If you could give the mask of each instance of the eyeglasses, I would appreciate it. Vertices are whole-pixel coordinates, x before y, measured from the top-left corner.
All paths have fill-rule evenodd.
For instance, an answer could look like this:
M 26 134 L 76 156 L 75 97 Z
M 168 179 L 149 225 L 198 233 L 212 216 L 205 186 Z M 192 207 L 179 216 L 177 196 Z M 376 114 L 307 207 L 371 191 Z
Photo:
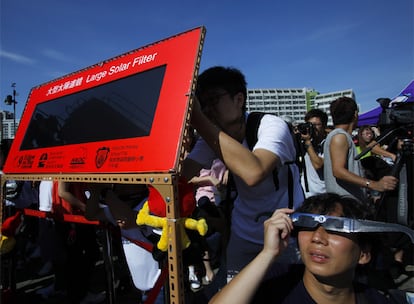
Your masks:
M 369 220 L 364 220 L 341 217 L 303 213 L 294 213 L 290 215 L 292 220 L 294 227 L 300 230 L 301 228 L 310 229 L 315 229 L 320 226 L 329 231 L 348 233 L 363 233 L 374 232 L 378 233 L 387 232 L 397 232 L 406 234 L 414 245 L 414 230 L 402 225 Z
M 315 123 L 311 122 L 312 125 L 315 126 L 322 126 L 322 123 Z
M 223 93 L 209 94 L 205 97 L 200 98 L 200 102 L 203 108 L 210 107 L 217 105 L 219 102 L 221 97 L 228 95 L 230 95 L 230 93 L 226 92 L 221 92 Z

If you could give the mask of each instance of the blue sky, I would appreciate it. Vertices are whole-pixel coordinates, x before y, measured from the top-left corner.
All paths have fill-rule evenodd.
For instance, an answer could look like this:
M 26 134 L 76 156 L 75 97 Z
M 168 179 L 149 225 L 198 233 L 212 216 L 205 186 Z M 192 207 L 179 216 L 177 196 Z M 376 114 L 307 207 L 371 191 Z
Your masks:
M 355 92 L 357 101 L 365 112 L 377 106 L 376 99 L 380 97 L 395 97 L 414 77 L 414 0 L 352 0 L 342 1 L 322 0 L 216 1 L 147 1 L 125 0 L 114 1 L 54 0 L 0 0 L 0 39 L 0 109 L 12 111 L 12 107 L 5 105 L 3 101 L 12 91 L 11 84 L 16 82 L 17 98 L 17 118 L 20 116 L 32 87 L 126 52 L 204 24 L 207 30 L 201 63 L 201 71 L 213 65 L 235 66 L 245 73 L 249 88 L 312 88 L 323 93 L 352 88 Z

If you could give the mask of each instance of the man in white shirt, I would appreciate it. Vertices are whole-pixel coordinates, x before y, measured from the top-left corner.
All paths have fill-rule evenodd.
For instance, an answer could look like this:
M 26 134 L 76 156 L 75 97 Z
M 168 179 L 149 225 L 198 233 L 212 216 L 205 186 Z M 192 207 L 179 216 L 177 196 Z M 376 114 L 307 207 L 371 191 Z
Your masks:
M 244 76 L 238 69 L 223 67 L 212 67 L 201 74 L 198 79 L 197 97 L 194 102 L 191 123 L 201 137 L 187 157 L 184 162 L 182 174 L 189 180 L 200 172 L 200 168 L 209 168 L 213 160 L 218 157 L 223 160 L 226 166 L 233 175 L 238 194 L 235 200 L 231 218 L 231 234 L 227 249 L 227 275 L 228 281 L 254 258 L 260 251 L 263 245 L 263 222 L 277 209 L 288 206 L 289 199 L 288 182 L 289 167 L 291 167 L 293 178 L 293 208 L 297 207 L 302 203 L 304 198 L 300 183 L 299 171 L 297 165 L 289 165 L 296 157 L 296 150 L 288 125 L 279 117 L 272 115 L 264 115 L 260 122 L 257 133 L 257 141 L 252 150 L 248 148 L 246 140 L 246 120 L 248 116 L 246 109 L 247 90 Z M 273 170 L 277 170 L 277 188 L 273 177 Z
M 319 109 L 311 109 L 305 116 L 305 123 L 298 126 L 301 134 L 302 143 L 305 152 L 304 157 L 304 165 L 301 177 L 301 183 L 305 193 L 305 197 L 309 197 L 318 194 L 327 192 L 326 190 L 323 172 L 323 165 L 324 161 L 323 156 L 323 147 L 327 133 L 326 129 L 327 125 L 328 117 L 326 113 Z

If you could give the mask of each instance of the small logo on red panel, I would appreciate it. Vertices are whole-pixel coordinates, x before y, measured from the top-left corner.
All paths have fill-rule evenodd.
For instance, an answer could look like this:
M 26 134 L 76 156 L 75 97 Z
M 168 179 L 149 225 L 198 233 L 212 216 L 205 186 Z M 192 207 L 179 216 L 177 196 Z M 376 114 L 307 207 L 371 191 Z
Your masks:
M 70 163 L 71 166 L 75 166 L 84 165 L 86 161 L 87 156 L 87 152 L 86 148 L 82 147 L 83 148 L 80 148 L 75 151 L 71 160 Z
M 34 162 L 35 156 L 33 155 L 27 154 L 29 155 L 22 155 L 16 158 L 15 157 L 15 161 L 16 167 L 23 169 L 27 169 L 32 168 Z
M 110 150 L 108 147 L 102 147 L 97 150 L 97 151 L 95 159 L 95 163 L 97 168 L 101 168 L 106 161 L 108 157 Z
M 39 159 L 38 166 L 40 168 L 44 168 L 46 163 L 48 159 L 48 155 L 47 153 L 43 153 L 40 157 Z

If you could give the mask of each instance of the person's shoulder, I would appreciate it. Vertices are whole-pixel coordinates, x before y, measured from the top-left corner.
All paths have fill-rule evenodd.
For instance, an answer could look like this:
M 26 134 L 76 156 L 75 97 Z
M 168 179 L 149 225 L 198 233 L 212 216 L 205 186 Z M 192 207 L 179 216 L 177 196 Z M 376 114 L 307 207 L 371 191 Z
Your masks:
M 338 134 L 343 134 L 347 132 L 341 128 L 336 128 L 332 130 L 327 134 L 326 138 L 331 137 L 332 137 Z
M 289 128 L 287 123 L 280 117 L 276 115 L 268 113 L 267 113 L 262 117 L 260 127 L 262 128 L 264 127 L 265 129 L 272 128 L 272 127 L 277 129 L 278 130 L 288 130 Z
M 256 294 L 254 303 L 299 303 L 306 304 L 315 302 L 308 302 L 309 297 L 305 288 L 302 280 L 304 268 L 304 264 L 284 264 L 277 268 L 278 269 L 276 273 L 270 272 L 268 279 L 261 283 L 260 287 Z M 270 302 L 269 299 L 273 299 Z
M 367 302 L 371 303 L 382 304 L 391 303 L 389 299 L 382 293 L 376 289 L 364 284 L 360 283 L 356 283 L 355 286 L 355 292 L 357 296 L 357 299 L 361 299 L 361 298 L 365 300 L 365 302 L 360 302 L 363 303 Z
M 342 143 L 349 142 L 350 135 L 344 130 L 340 128 L 338 128 L 330 132 L 326 138 L 326 142 L 327 142 L 334 143 L 332 142 L 338 143 Z M 352 141 L 352 138 L 351 139 Z
M 287 124 L 285 120 L 282 119 L 282 118 L 275 114 L 262 112 L 246 112 L 246 121 L 248 125 L 249 126 L 256 125 L 256 128 L 260 125 L 261 128 L 264 124 L 269 125 Z
M 282 122 L 286 123 L 286 121 L 281 117 L 275 114 L 269 113 L 264 113 L 263 118 L 267 120 L 278 121 L 278 122 Z

